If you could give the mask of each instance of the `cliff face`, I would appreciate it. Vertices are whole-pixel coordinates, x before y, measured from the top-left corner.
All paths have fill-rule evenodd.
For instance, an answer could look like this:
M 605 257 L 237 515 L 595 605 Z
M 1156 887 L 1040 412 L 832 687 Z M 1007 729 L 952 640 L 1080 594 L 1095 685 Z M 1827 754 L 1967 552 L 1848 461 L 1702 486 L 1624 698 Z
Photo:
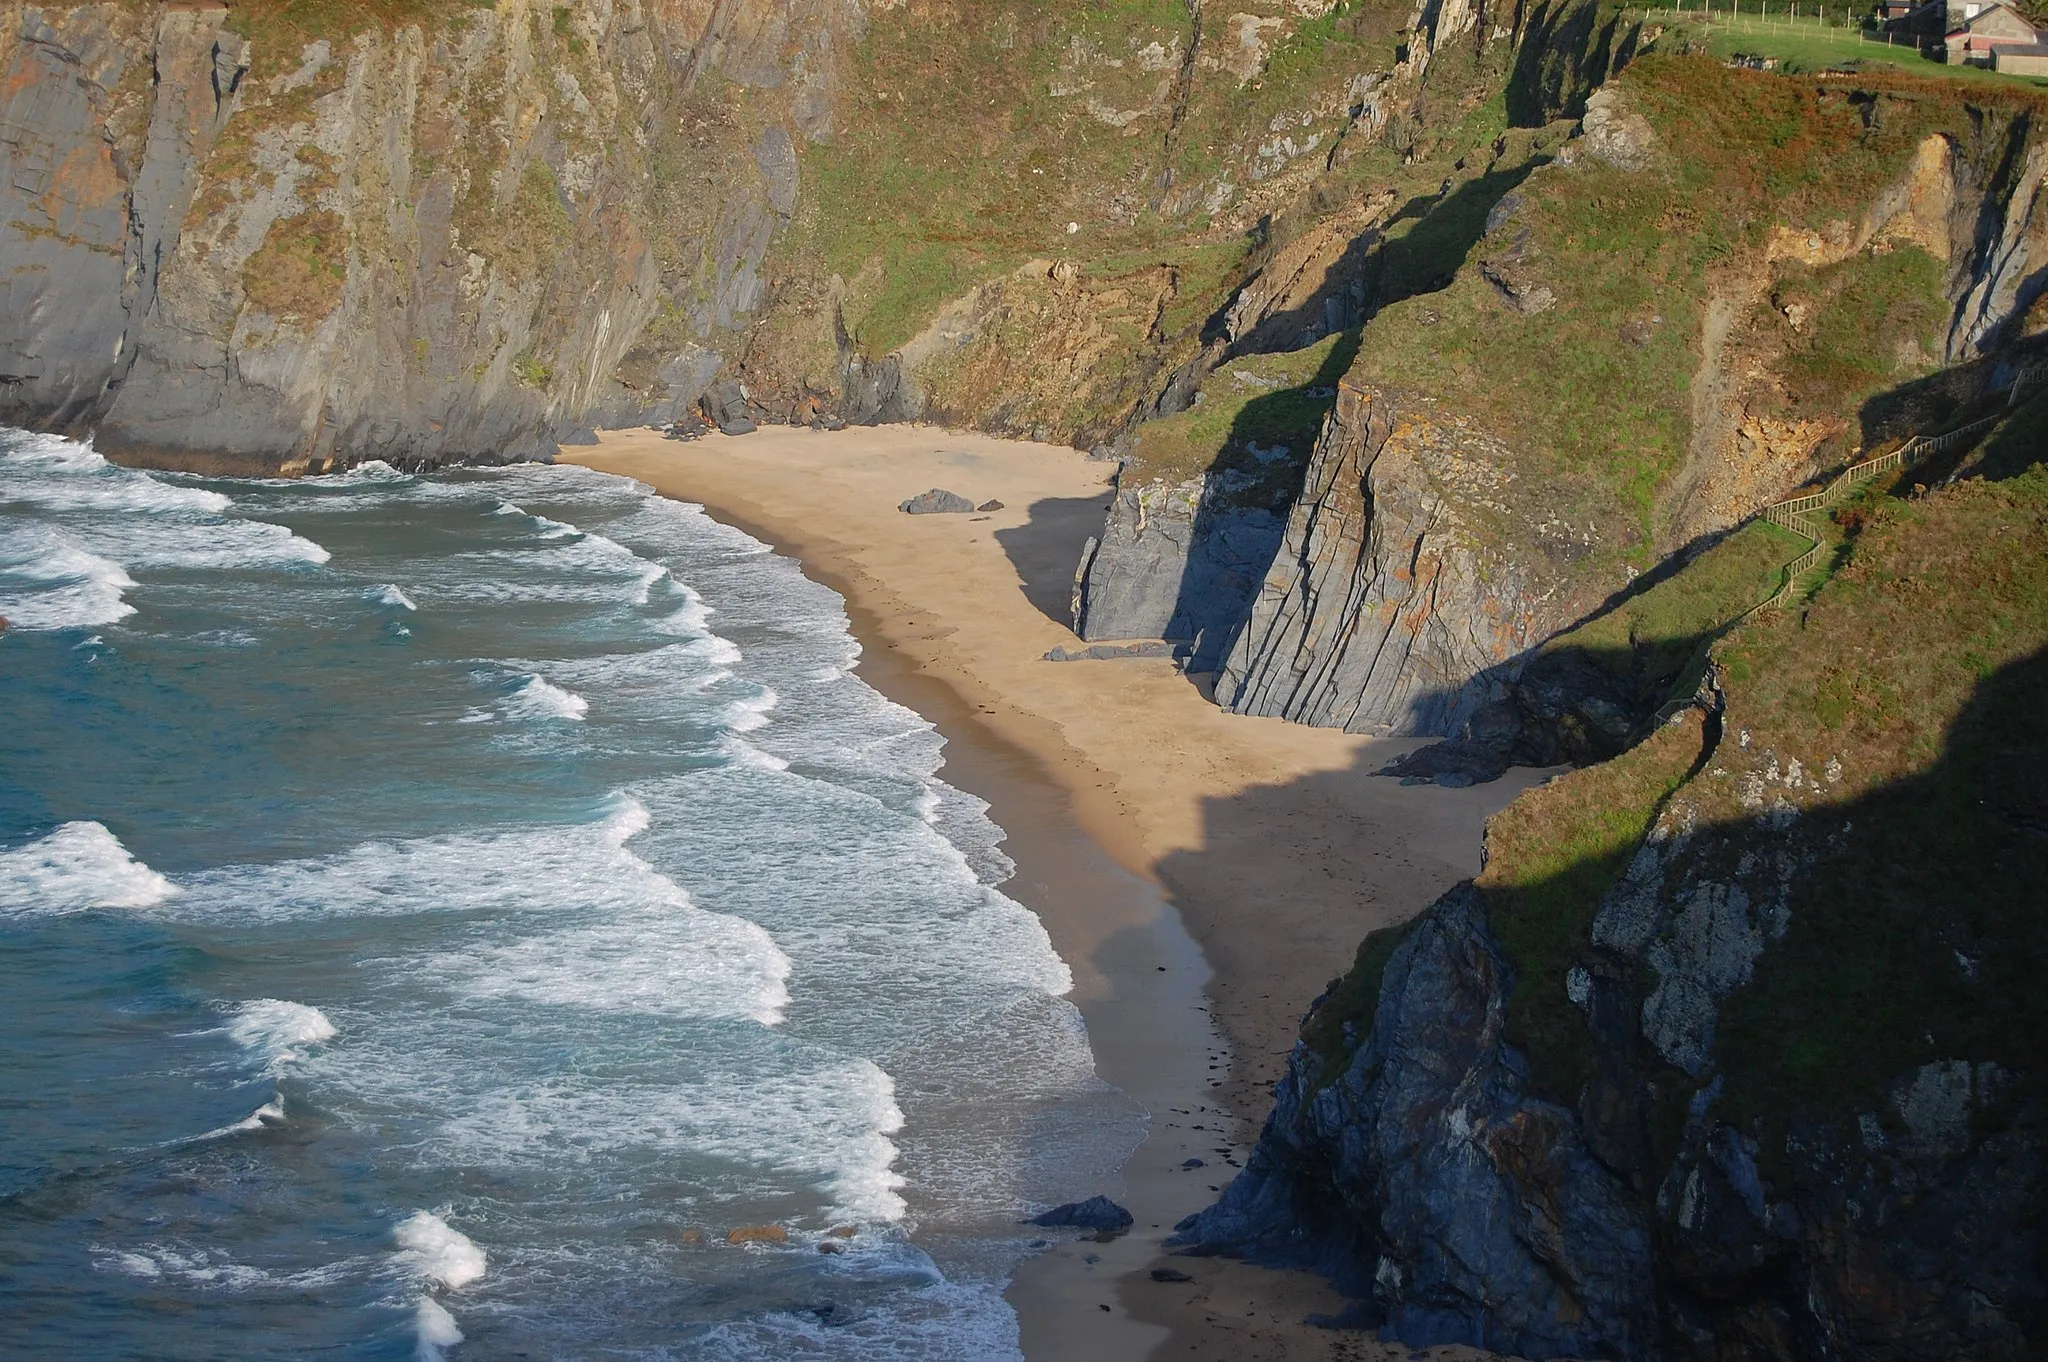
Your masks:
M 1765 615 L 1720 643 L 1713 708 L 1687 713 L 1623 756 L 1531 791 L 1489 825 L 1487 869 L 1408 926 L 1367 938 L 1354 969 L 1313 1007 L 1253 1159 L 1216 1206 L 1181 1227 L 1191 1248 L 1318 1266 L 1407 1344 L 1463 1341 L 1525 1356 L 1736 1359 L 2030 1357 L 2048 1336 L 2040 1228 L 2048 1175 L 2038 972 L 2048 961 L 2040 918 L 2048 733 L 2038 709 L 2048 650 L 2042 564 L 2048 563 L 2048 479 L 2039 467 L 2010 483 L 1967 482 L 1921 501 L 1876 505 L 1846 568 L 1800 617 Z
M 719 77 L 779 85 L 859 16 L 797 8 L 629 3 L 564 9 L 514 2 L 439 25 L 379 28 L 309 41 L 280 22 L 244 35 L 225 8 L 102 5 L 0 8 L 2 227 L 10 305 L 0 320 L 0 364 L 10 375 L 0 419 L 87 433 L 112 457 L 252 472 L 374 457 L 398 461 L 541 456 L 579 426 L 668 396 L 624 391 L 618 373 L 653 319 L 675 311 L 704 339 L 760 304 L 760 267 L 776 219 L 795 208 L 796 160 L 784 129 L 721 126 L 695 136 L 697 185 L 666 184 L 696 84 Z M 829 120 L 829 83 L 812 78 L 785 92 L 794 114 Z M 716 357 L 692 371 L 690 347 L 676 346 L 670 375 L 693 401 Z
M 1568 531 L 1545 537 L 1543 508 L 1521 511 L 1506 499 L 1514 459 L 1484 434 L 1423 402 L 1408 403 L 1346 381 L 1313 457 L 1283 542 L 1217 683 L 1218 701 L 1236 712 L 1274 715 L 1347 730 L 1434 734 L 1455 731 L 1484 703 L 1488 676 L 1572 618 L 1579 603 L 1553 586 L 1569 571 L 1574 543 Z M 1509 556 L 1500 547 L 1532 540 L 1550 550 L 1541 557 Z M 1527 533 L 1503 533 L 1495 522 L 1518 515 L 1537 517 Z

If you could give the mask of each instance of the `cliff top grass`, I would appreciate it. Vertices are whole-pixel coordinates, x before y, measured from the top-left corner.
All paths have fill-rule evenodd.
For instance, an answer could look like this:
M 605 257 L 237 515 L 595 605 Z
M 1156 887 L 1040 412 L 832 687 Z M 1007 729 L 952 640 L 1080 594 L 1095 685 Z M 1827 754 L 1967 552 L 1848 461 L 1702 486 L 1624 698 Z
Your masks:
M 1475 883 L 1484 894 L 1490 925 L 1514 969 L 1514 985 L 1508 1004 L 1507 1038 L 1529 1057 L 1536 1089 L 1569 1104 L 1592 1073 L 1584 1016 L 1566 995 L 1566 975 L 1585 948 L 1602 896 L 1624 871 L 1667 800 L 1683 783 L 1702 752 L 1703 719 L 1690 709 L 1627 752 L 1607 762 L 1574 771 L 1522 795 L 1486 825 L 1486 866 Z
M 1742 876 L 1759 853 L 1785 846 L 1800 868 L 1789 884 L 1790 926 L 1721 1008 L 1717 1062 L 1726 1079 L 1725 1110 L 1781 1143 L 1788 1122 L 1884 1109 L 1888 1085 L 1931 1060 L 1994 1061 L 2017 1073 L 2041 1075 L 2048 1006 L 2035 983 L 2048 962 L 2048 919 L 2038 893 L 2048 874 L 2048 614 L 2048 470 L 2038 465 L 2004 482 L 1969 481 L 1917 501 L 1873 495 L 1851 542 L 1849 560 L 1805 611 L 1755 616 L 1715 649 L 1727 698 L 1723 736 L 1710 761 L 1689 772 L 1701 748 L 1698 718 L 1665 727 L 1628 753 L 1525 794 L 1488 824 L 1486 869 L 1479 879 L 1495 931 L 1516 971 L 1508 1034 L 1530 1057 L 1538 1089 L 1569 1103 L 1592 1071 L 1586 1022 L 1565 995 L 1564 974 L 1587 949 L 1598 906 L 1667 801 L 1681 797 L 1700 826 L 1673 874 L 1696 882 Z M 1761 817 L 1739 794 L 1752 772 L 1780 789 L 1792 761 L 1828 782 L 1806 786 L 1795 822 Z
M 845 76 L 833 135 L 803 148 L 806 201 L 781 251 L 792 266 L 845 281 L 843 313 L 854 338 L 871 355 L 895 349 L 922 329 L 942 303 L 1033 258 L 1073 259 L 1097 276 L 1151 264 L 1190 265 L 1179 310 L 1161 326 L 1170 335 L 1193 329 L 1226 300 L 1236 275 L 1199 268 L 1217 257 L 1244 258 L 1243 232 L 1214 224 L 1209 209 L 1175 194 L 1232 174 L 1255 158 L 1278 118 L 1306 141 L 1300 117 L 1307 110 L 1326 140 L 1352 74 L 1391 63 L 1399 4 L 1349 0 L 1311 21 L 1283 12 L 1265 32 L 1272 49 L 1254 81 L 1212 66 L 1182 69 L 1194 31 L 1190 8 L 1176 0 L 1105 0 L 1089 6 L 968 0 L 945 6 L 920 4 L 873 19 Z M 1214 50 L 1231 39 L 1213 17 L 1203 43 Z
M 463 21 L 479 10 L 493 9 L 493 0 L 228 0 L 227 27 L 252 41 L 275 42 L 288 47 L 294 57 L 301 45 L 321 39 L 338 40 L 375 28 L 386 32 L 414 24 L 433 32 Z
M 1663 693 L 1641 697 L 1647 704 L 1661 701 L 1674 686 L 1691 688 L 1710 642 L 1780 586 L 1783 566 L 1807 549 L 1809 541 L 1766 520 L 1753 521 L 1667 572 L 1653 574 L 1638 588 L 1582 624 L 1547 641 L 1541 651 L 1580 650 L 1617 675 L 1631 677 Z
M 1859 75 L 1886 69 L 1905 75 L 1974 85 L 2001 84 L 2048 89 L 2048 78 L 2028 77 L 1966 65 L 1951 66 L 1922 55 L 1909 46 L 1901 47 L 1864 37 L 1859 29 L 1823 25 L 1810 15 L 1800 19 L 1774 14 L 1769 21 L 1718 21 L 1711 25 L 1681 20 L 1674 26 L 1675 35 L 1696 42 L 1714 57 L 1725 60 L 1740 56 L 1775 59 L 1786 74 L 1807 74 L 1848 69 Z M 1841 13 L 1851 13 L 1849 5 L 1842 5 Z
M 1254 503 L 1283 509 L 1335 401 L 1337 383 L 1357 350 L 1356 331 L 1333 335 L 1299 351 L 1244 356 L 1220 365 L 1206 382 L 1195 405 L 1181 413 L 1139 426 L 1131 448 L 1131 477 L 1183 482 L 1213 472 L 1239 471 L 1260 480 L 1249 496 Z

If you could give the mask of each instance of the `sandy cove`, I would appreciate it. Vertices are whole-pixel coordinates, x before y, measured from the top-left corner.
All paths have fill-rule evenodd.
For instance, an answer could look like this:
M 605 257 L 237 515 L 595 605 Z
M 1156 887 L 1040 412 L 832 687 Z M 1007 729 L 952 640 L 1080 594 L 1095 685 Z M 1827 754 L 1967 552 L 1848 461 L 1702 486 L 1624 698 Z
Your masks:
M 1482 821 L 1530 783 L 1532 772 L 1462 791 L 1408 786 L 1371 774 L 1413 744 L 1226 714 L 1164 658 L 1048 663 L 1046 651 L 1077 642 L 1067 623 L 1074 565 L 1107 506 L 1111 467 L 1066 448 L 912 425 L 820 432 L 784 427 L 677 443 L 650 431 L 613 432 L 563 459 L 639 479 L 767 541 L 845 596 L 870 684 L 933 721 L 948 740 L 946 779 L 989 801 L 1020 873 L 1004 890 L 1038 912 L 1070 968 L 1101 1074 L 1152 1111 L 1151 1134 L 1124 1170 L 1136 1231 L 1109 1244 L 1063 1243 L 1026 1266 L 1010 1293 L 1033 1362 L 1132 1362 L 1145 1357 L 1226 1361 L 1407 1357 L 1410 1350 L 1303 1325 L 1303 1316 L 1343 1304 L 1320 1280 L 1212 1259 L 1165 1259 L 1158 1245 L 1177 1219 L 1208 1204 L 1255 1137 L 1305 1008 L 1372 929 L 1407 918 L 1478 867 Z M 988 513 L 908 516 L 898 503 L 933 486 L 1004 506 Z M 1192 1282 L 1154 1283 L 1148 1269 L 1171 1265 Z

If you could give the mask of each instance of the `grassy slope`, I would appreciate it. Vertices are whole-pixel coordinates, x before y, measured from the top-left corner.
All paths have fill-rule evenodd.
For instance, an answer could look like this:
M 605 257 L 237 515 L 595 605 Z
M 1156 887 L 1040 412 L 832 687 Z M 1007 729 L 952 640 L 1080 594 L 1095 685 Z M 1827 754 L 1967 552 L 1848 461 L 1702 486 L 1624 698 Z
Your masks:
M 846 68 L 838 130 L 828 142 L 803 147 L 805 201 L 777 253 L 777 271 L 817 298 L 836 276 L 846 327 L 857 346 L 874 356 L 896 349 L 925 327 L 942 305 L 1034 258 L 1070 260 L 1097 283 L 1164 266 L 1174 271 L 1174 292 L 1152 332 L 1103 364 L 1136 366 L 1144 350 L 1184 359 L 1244 278 L 1259 243 L 1289 229 L 1286 210 L 1306 176 L 1323 166 L 1347 123 L 1345 90 L 1354 75 L 1392 66 L 1408 8 L 1402 0 L 1348 0 L 1317 20 L 1284 15 L 1263 70 L 1253 81 L 1203 65 L 1184 86 L 1179 62 L 1193 31 L 1188 9 L 1176 0 L 1109 0 L 1089 7 L 970 0 L 877 17 Z M 815 318 L 805 327 L 789 321 L 774 345 L 815 372 L 829 371 L 830 326 Z M 1400 159 L 1384 157 L 1322 177 L 1329 195 L 1350 196 Z M 1282 134 L 1319 147 L 1270 180 L 1259 152 Z M 1212 55 L 1229 39 L 1229 26 L 1211 18 L 1203 43 Z M 1407 175 L 1417 183 L 1445 169 L 1435 165 Z M 1470 116 L 1454 99 L 1448 106 L 1451 122 Z M 1231 206 L 1224 219 L 1210 211 L 1219 200 Z
M 1810 817 L 1840 840 L 1795 887 L 1790 931 L 1724 1011 L 1723 1034 L 1733 1108 L 1757 1116 L 1873 1105 L 1882 1086 L 1907 1067 L 1938 1059 L 1995 1060 L 2016 1071 L 2039 1070 L 2048 1009 L 2037 978 L 2048 961 L 2048 919 L 2041 892 L 2048 879 L 2048 717 L 2041 712 L 2048 633 L 2048 469 L 2041 466 L 2003 483 L 1967 482 L 1918 502 L 1885 500 L 1858 533 L 1851 559 L 1804 612 L 1745 630 L 1725 649 L 1731 726 L 1750 731 L 1752 747 L 1817 764 L 1839 754 L 1845 777 Z
M 1884 117 L 1869 125 L 1845 85 L 1726 69 L 1710 59 L 1650 53 L 1628 68 L 1619 85 L 1654 128 L 1664 152 L 1658 167 L 1631 174 L 1587 159 L 1543 170 L 1524 187 L 1533 276 L 1559 297 L 1555 308 L 1530 317 L 1512 311 L 1475 268 L 1465 268 L 1448 288 L 1391 306 L 1368 326 L 1356 372 L 1366 381 L 1438 394 L 1528 451 L 1532 486 L 1578 488 L 1577 516 L 1601 524 L 1605 558 L 1642 567 L 1654 557 L 1656 500 L 1683 463 L 1691 431 L 1691 390 L 1708 299 L 1727 277 L 1755 268 L 1773 225 L 1806 227 L 1854 217 L 1906 168 L 1920 139 L 1939 130 L 1969 141 L 1972 114 L 1953 98 L 1931 98 L 1924 82 L 1879 75 L 1871 88 L 1888 95 Z M 1807 303 L 1814 321 L 1763 338 L 1786 355 L 1780 383 L 1750 400 L 1753 411 L 1852 424 L 1863 400 L 1925 369 L 1893 358 L 1938 350 L 1941 268 L 1915 248 L 1859 256 L 1822 270 L 1781 262 L 1768 286 L 1782 301 Z M 1512 225 L 1472 251 L 1473 262 L 1505 247 Z M 1762 314 L 1744 321 L 1752 329 L 1777 320 Z
M 1707 645 L 1778 585 L 1780 566 L 1806 551 L 1808 540 L 1761 519 L 1752 522 L 1666 575 L 1661 575 L 1581 625 L 1549 640 L 1542 651 L 1579 650 L 1612 672 L 1637 683 L 1640 703 L 1658 705 L 1677 688 L 1688 693 L 1697 683 Z

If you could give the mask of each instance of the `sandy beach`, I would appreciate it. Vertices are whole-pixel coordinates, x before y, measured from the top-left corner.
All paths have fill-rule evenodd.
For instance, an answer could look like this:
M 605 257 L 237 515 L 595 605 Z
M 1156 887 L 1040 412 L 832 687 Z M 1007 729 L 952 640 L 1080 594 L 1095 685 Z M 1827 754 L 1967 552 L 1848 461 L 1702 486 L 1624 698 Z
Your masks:
M 1364 933 L 1410 916 L 1478 866 L 1482 822 L 1535 778 L 1528 772 L 1468 790 L 1408 787 L 1372 773 L 1412 744 L 1224 714 L 1164 658 L 1049 663 L 1046 651 L 1076 642 L 1067 622 L 1072 573 L 1085 539 L 1100 528 L 1112 467 L 1070 449 L 921 426 L 819 432 L 773 426 L 751 435 L 675 442 L 648 431 L 613 432 L 563 458 L 641 480 L 766 540 L 846 598 L 869 683 L 932 720 L 948 739 L 946 779 L 988 800 L 1020 873 L 1005 889 L 1039 914 L 1070 968 L 1101 1074 L 1152 1112 L 1151 1134 L 1126 1167 L 1123 1198 L 1138 1220 L 1134 1233 L 1109 1243 L 1063 1243 L 1025 1267 L 1013 1288 L 1026 1354 L 1038 1362 L 1409 1357 L 1409 1349 L 1304 1325 L 1305 1314 L 1339 1310 L 1343 1301 L 1317 1279 L 1212 1259 L 1167 1259 L 1159 1246 L 1175 1221 L 1208 1203 L 1246 1155 L 1307 1004 L 1345 967 Z M 897 504 L 934 486 L 1003 508 L 973 515 L 903 515 Z M 1148 1269 L 1168 1264 L 1189 1274 L 1187 1283 L 1154 1283 Z

